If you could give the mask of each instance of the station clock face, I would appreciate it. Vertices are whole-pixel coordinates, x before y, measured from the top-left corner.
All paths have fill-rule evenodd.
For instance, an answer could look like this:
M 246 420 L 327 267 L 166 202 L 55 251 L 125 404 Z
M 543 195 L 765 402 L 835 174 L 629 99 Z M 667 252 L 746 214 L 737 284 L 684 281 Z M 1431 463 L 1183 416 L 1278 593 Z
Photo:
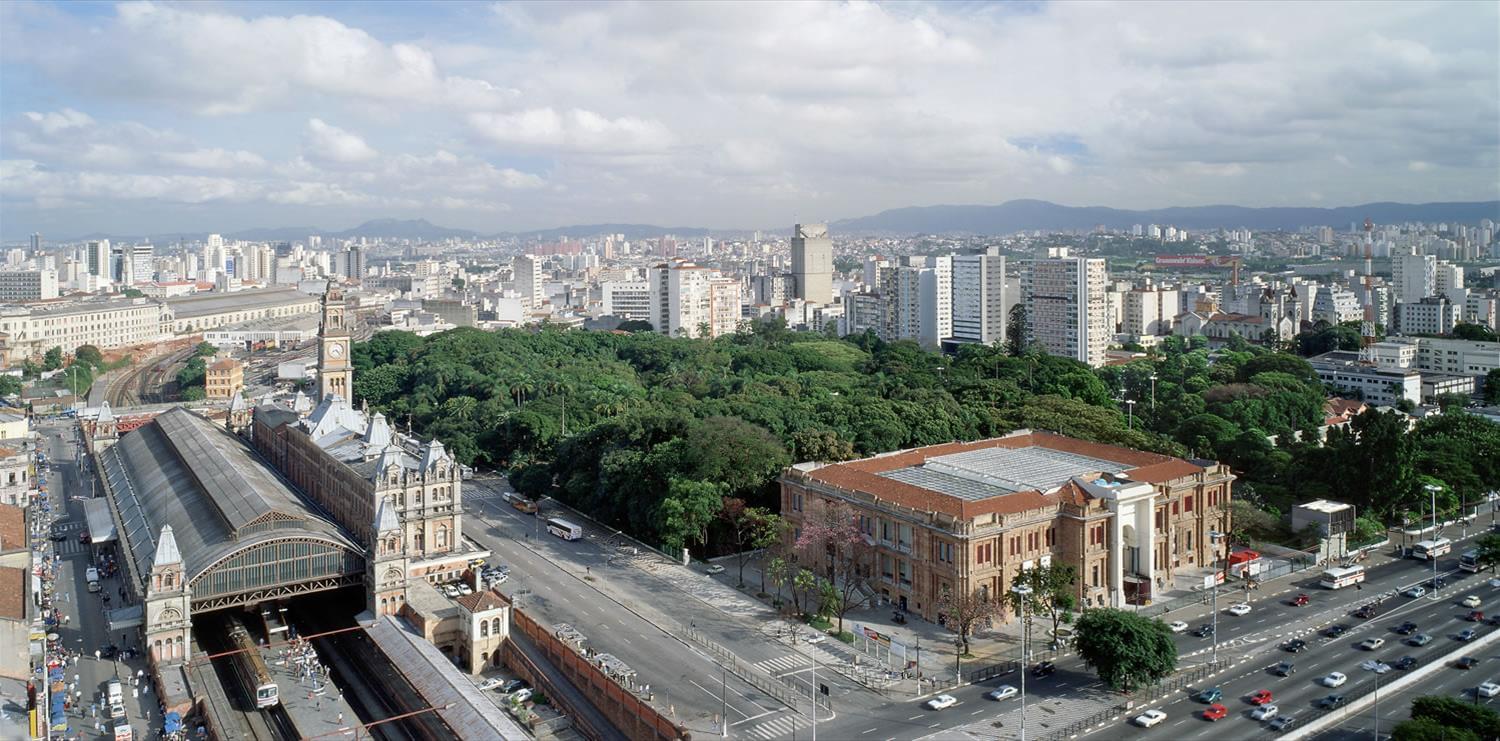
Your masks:
M 328 351 L 329 356 L 333 358 L 342 358 L 344 354 L 344 349 L 342 343 L 334 343 L 329 346 Z

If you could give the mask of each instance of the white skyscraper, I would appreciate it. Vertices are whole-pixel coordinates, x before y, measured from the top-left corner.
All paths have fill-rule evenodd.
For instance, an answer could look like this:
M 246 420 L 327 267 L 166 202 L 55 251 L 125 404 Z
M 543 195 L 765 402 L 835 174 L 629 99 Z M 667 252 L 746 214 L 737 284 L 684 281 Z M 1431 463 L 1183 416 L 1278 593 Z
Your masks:
M 1044 255 L 1032 260 L 1023 274 L 1022 289 L 1030 340 L 1040 344 L 1049 354 L 1073 358 L 1095 367 L 1103 365 L 1110 337 L 1105 294 L 1107 275 L 1106 260 L 1099 258 L 1070 257 L 1066 248 L 1051 248 Z
M 1393 284 L 1397 301 L 1403 303 L 1416 303 L 1425 297 L 1434 295 L 1436 291 L 1436 282 L 1437 258 L 1432 255 L 1421 255 L 1403 254 L 1392 257 Z
M 825 224 L 795 224 L 791 244 L 792 272 L 796 280 L 796 297 L 812 303 L 829 304 L 833 301 L 832 286 L 832 248 Z
M 540 306 L 544 297 L 542 262 L 541 258 L 533 255 L 518 255 L 513 262 L 513 275 L 515 290 L 520 294 L 523 307 L 527 309 L 534 309 Z
M 113 272 L 111 266 L 113 256 L 110 243 L 108 239 L 88 242 L 86 251 L 87 267 L 88 274 L 96 276 L 104 283 L 110 282 L 113 278 Z
M 1005 258 L 999 255 L 975 254 L 954 257 L 952 261 L 952 337 L 958 341 L 991 345 L 1005 341 L 1007 303 L 1005 273 Z

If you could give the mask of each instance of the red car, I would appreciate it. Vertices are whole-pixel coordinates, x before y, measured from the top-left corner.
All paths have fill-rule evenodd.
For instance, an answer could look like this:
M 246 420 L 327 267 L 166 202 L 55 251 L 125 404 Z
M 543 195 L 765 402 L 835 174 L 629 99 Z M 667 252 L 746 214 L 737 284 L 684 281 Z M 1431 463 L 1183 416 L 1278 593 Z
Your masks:
M 1211 721 L 1216 721 L 1227 717 L 1228 711 L 1224 705 L 1220 704 L 1212 704 L 1203 711 L 1203 719 Z
M 1309 595 L 1305 594 L 1298 594 L 1292 601 L 1292 605 L 1300 607 L 1309 604 L 1310 600 Z
M 1263 689 L 1255 692 L 1249 697 L 1249 703 L 1256 705 L 1265 705 L 1271 703 L 1273 699 L 1272 691 Z
M 1484 622 L 1484 612 L 1477 610 L 1473 610 L 1466 615 L 1466 620 L 1470 622 Z

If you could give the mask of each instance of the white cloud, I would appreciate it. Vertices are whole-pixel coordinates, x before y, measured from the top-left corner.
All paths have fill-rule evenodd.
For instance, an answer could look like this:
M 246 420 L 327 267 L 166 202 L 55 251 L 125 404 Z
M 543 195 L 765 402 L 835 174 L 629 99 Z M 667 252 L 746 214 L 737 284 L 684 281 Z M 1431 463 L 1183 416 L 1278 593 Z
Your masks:
M 202 148 L 183 152 L 169 152 L 159 155 L 161 160 L 171 165 L 191 169 L 221 171 L 227 172 L 232 171 L 258 170 L 267 166 L 266 160 L 257 154 L 243 150 L 228 150 L 220 148 Z
M 345 164 L 365 162 L 375 159 L 379 154 L 360 137 L 316 118 L 308 120 L 307 134 L 304 140 L 304 151 L 309 157 L 327 162 Z
M 514 113 L 473 113 L 467 120 L 476 135 L 498 143 L 576 152 L 619 153 L 649 153 L 663 151 L 672 145 L 673 134 L 658 121 L 627 116 L 612 119 L 590 110 L 574 109 L 561 113 L 551 108 L 537 108 Z

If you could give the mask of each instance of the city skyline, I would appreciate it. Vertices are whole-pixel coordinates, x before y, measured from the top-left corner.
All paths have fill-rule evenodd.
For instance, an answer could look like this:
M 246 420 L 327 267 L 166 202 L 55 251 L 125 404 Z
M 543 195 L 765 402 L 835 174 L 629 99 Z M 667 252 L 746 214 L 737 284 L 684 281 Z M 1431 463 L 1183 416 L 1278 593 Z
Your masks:
M 1226 203 L 1257 206 L 1496 200 L 1500 120 L 1496 7 L 1489 4 L 1349 5 L 845 4 L 445 5 L 285 3 L 63 5 L 38 3 L 0 7 L 6 100 L 0 106 L 0 214 L 8 238 L 33 231 L 68 236 L 94 232 L 233 231 L 255 226 L 355 224 L 374 217 L 411 218 L 487 233 L 604 222 L 686 224 L 732 229 L 857 217 L 894 207 L 1036 199 L 1138 209 Z

